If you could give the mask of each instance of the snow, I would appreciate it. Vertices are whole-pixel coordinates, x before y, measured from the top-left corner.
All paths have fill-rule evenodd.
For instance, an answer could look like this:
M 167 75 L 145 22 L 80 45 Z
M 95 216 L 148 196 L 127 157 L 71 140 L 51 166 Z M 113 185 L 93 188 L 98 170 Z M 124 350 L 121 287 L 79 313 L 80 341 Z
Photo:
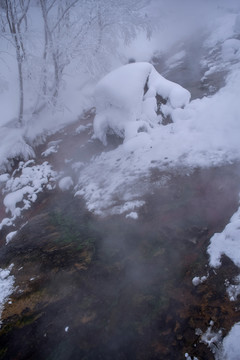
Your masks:
M 8 181 L 6 180 L 8 180 L 10 175 L 7 173 L 0 175 L 0 183 L 4 183 Z
M 137 212 L 131 212 L 127 214 L 126 213 L 126 218 L 131 218 L 136 220 L 137 218 L 138 220 L 138 216 Z
M 227 224 L 224 230 L 220 233 L 214 234 L 210 241 L 210 244 L 207 251 L 209 255 L 209 262 L 210 266 L 217 268 L 221 265 L 221 258 L 224 253 L 227 256 L 233 261 L 236 266 L 240 267 L 240 240 L 239 242 L 240 236 L 240 207 L 237 212 L 231 217 L 229 224 Z
M 240 323 L 236 323 L 232 328 L 227 336 L 223 339 L 222 350 L 221 355 L 217 358 L 220 360 L 222 359 L 227 360 L 237 360 L 239 359 L 240 349 L 240 341 L 239 343 L 240 335 Z
M 173 122 L 165 126 L 161 125 L 158 118 L 148 118 L 146 109 L 145 114 L 141 113 L 142 109 L 143 85 L 149 69 L 148 63 L 141 64 L 135 69 L 134 76 L 140 71 L 141 76 L 136 79 L 137 84 L 130 84 L 129 93 L 134 92 L 133 103 L 137 104 L 136 112 L 131 112 L 131 101 L 124 97 L 128 90 L 120 88 L 120 96 L 118 96 L 118 87 L 110 86 L 112 78 L 118 77 L 118 71 L 112 73 L 99 85 L 97 93 L 104 89 L 98 99 L 98 111 L 94 123 L 95 135 L 105 143 L 109 125 L 118 136 L 124 136 L 124 142 L 115 149 L 110 151 L 106 151 L 92 159 L 90 163 L 84 166 L 79 177 L 78 191 L 84 196 L 90 210 L 99 212 L 116 204 L 116 196 L 119 202 L 135 199 L 145 192 L 145 183 L 135 186 L 144 179 L 148 178 L 152 168 L 157 168 L 163 171 L 169 171 L 181 168 L 188 168 L 217 166 L 239 160 L 240 152 L 239 133 L 240 129 L 239 114 L 239 105 L 240 69 L 235 67 L 226 80 L 226 85 L 215 94 L 210 97 L 193 100 L 183 108 L 176 108 L 172 106 L 181 105 L 188 99 L 187 92 L 183 92 L 184 96 L 179 96 L 178 90 L 182 93 L 178 87 L 173 86 L 170 101 L 162 107 L 162 111 L 172 117 Z M 144 99 L 149 99 L 152 88 L 154 96 L 157 85 L 153 80 L 159 77 L 153 72 L 152 87 L 145 95 Z M 130 64 L 120 70 L 120 74 L 127 72 L 137 64 Z M 123 103 L 123 108 L 117 107 L 117 103 Z M 148 107 L 153 110 L 153 103 Z M 137 113 L 142 116 L 137 120 Z M 164 94 L 167 96 L 167 89 Z M 109 100 L 107 96 L 109 91 Z
M 94 121 L 94 131 L 95 137 L 99 139 L 106 145 L 106 136 L 109 131 L 114 133 L 126 140 L 132 139 L 138 133 L 140 128 L 145 127 L 147 131 L 157 117 L 156 110 L 157 110 L 156 95 L 160 95 L 169 102 L 169 106 L 174 109 L 185 106 L 189 101 L 190 97 L 190 93 L 177 84 L 167 80 L 158 73 L 152 65 L 148 63 L 141 62 L 126 65 L 111 72 L 102 79 L 97 85 L 95 90 L 96 108 L 96 115 Z
M 193 278 L 192 281 L 193 285 L 196 286 L 197 286 L 207 280 L 208 276 L 197 277 L 197 276 Z
M 9 160 L 16 158 L 21 158 L 25 161 L 36 156 L 31 146 L 28 145 L 24 139 L 24 133 L 23 129 L 10 127 L 0 127 L 0 138 L 4 140 L 0 142 L 0 170 L 4 170 L 9 168 Z
M 177 66 L 182 62 L 186 55 L 186 51 L 184 50 L 182 50 L 178 52 L 174 54 L 174 55 L 167 59 L 166 64 L 168 67 L 169 68 L 173 68 Z
M 191 355 L 190 357 L 188 353 L 185 353 L 185 359 L 188 360 L 193 360 L 191 359 L 196 360 L 198 360 L 198 358 L 194 356 L 192 359 Z
M 18 231 L 13 231 L 9 233 L 6 237 L 6 245 L 16 236 L 17 232 Z
M 8 301 L 10 295 L 13 293 L 14 289 L 14 276 L 12 275 L 10 275 L 13 265 L 12 263 L 8 268 L 4 269 L 1 269 L 0 267 L 0 328 L 1 326 L 1 315 L 4 308 L 4 304 Z
M 52 170 L 51 166 L 46 161 L 40 165 L 34 165 L 34 160 L 30 160 L 25 163 L 23 162 L 19 162 L 19 166 L 13 173 L 13 174 L 6 183 L 2 193 L 7 193 L 3 200 L 3 205 L 5 206 L 6 212 L 10 212 L 12 217 L 10 218 L 4 218 L 0 224 L 0 229 L 5 225 L 10 226 L 18 216 L 20 216 L 23 210 L 30 208 L 31 204 L 37 200 L 37 194 L 41 192 L 46 188 L 49 190 L 53 189 L 57 176 L 56 172 Z
M 78 126 L 75 131 L 78 135 L 79 134 L 86 131 L 88 129 L 93 125 L 90 123 L 89 124 L 83 125 Z
M 239 340 L 240 336 L 240 324 L 239 322 L 235 324 L 227 335 L 227 336 L 222 339 L 222 330 L 215 331 L 213 330 L 214 322 L 210 321 L 209 326 L 204 334 L 200 329 L 196 329 L 196 334 L 200 336 L 200 341 L 206 344 L 210 349 L 214 355 L 215 360 L 239 360 L 240 346 Z
M 179 5 L 177 1 L 167 2 L 156 0 L 155 4 L 156 8 L 156 20 L 162 27 L 149 43 L 142 33 L 128 50 L 122 46 L 123 58 L 132 57 L 144 62 L 151 58 L 156 48 L 160 54 L 173 45 L 173 55 L 164 62 L 169 69 L 178 66 L 188 54 L 176 45 L 183 36 L 209 17 L 211 24 L 211 35 L 205 42 L 206 53 L 211 48 L 214 60 L 205 59 L 206 70 L 203 80 L 221 70 L 231 71 L 226 80 L 226 85 L 214 95 L 191 101 L 189 91 L 161 76 L 150 63 L 142 62 L 123 66 L 106 75 L 96 86 L 95 97 L 97 112 L 94 123 L 94 135 L 106 145 L 108 133 L 113 133 L 124 139 L 123 143 L 114 150 L 107 150 L 92 159 L 90 163 L 74 162 L 71 168 L 80 174 L 75 194 L 85 198 L 88 209 L 100 215 L 115 214 L 123 214 L 129 219 L 138 219 L 137 209 L 144 205 L 143 196 L 146 192 L 153 191 L 155 186 L 164 187 L 169 178 L 165 175 L 160 175 L 156 182 L 149 183 L 152 170 L 158 169 L 164 173 L 184 168 L 188 171 L 196 167 L 216 166 L 240 160 L 239 127 L 239 99 L 240 77 L 239 61 L 240 53 L 240 26 L 239 1 L 234 8 L 233 0 L 227 4 L 222 1 L 213 2 L 205 1 L 200 2 L 184 1 Z M 0 72 L 0 106 L 1 110 L 0 129 L 0 172 L 4 172 L 11 167 L 13 157 L 24 160 L 11 178 L 7 173 L 0 175 L 0 182 L 4 197 L 3 203 L 12 218 L 4 218 L 0 224 L 0 229 L 5 225 L 12 225 L 15 219 L 37 199 L 39 192 L 54 188 L 57 176 L 48 163 L 36 165 L 32 162 L 25 162 L 35 157 L 34 144 L 44 141 L 46 135 L 77 119 L 83 110 L 95 105 L 92 95 L 97 78 L 91 79 L 87 73 L 73 62 L 64 69 L 63 86 L 60 90 L 59 103 L 55 109 L 48 105 L 40 114 L 32 114 L 34 87 L 25 86 L 26 104 L 23 128 L 18 128 L 15 119 L 17 111 L 18 100 L 16 88 L 16 67 L 9 47 L 6 67 Z M 219 267 L 224 253 L 240 268 L 240 208 L 222 232 L 213 236 L 208 249 L 211 267 Z M 233 360 L 239 358 L 239 322 L 223 341 L 223 350 L 216 351 L 215 341 L 220 342 L 222 334 L 212 330 L 213 323 L 201 337 L 202 341 L 215 351 L 216 358 Z M 0 310 L 13 289 L 14 280 L 9 268 L 4 270 L 0 269 Z M 235 301 L 240 293 L 240 275 L 226 286 L 230 300 Z M 168 101 L 161 108 L 161 113 L 171 118 L 174 122 L 163 127 L 161 115 L 157 115 L 156 93 Z M 73 185 L 73 180 L 69 175 L 59 180 L 59 187 L 62 191 L 69 190 Z M 41 156 L 46 157 L 58 151 L 58 144 L 49 144 Z M 206 280 L 207 276 L 195 276 L 191 282 L 196 286 Z M 80 134 L 91 126 L 80 125 L 75 132 Z M 12 239 L 17 231 L 11 231 L 6 238 L 6 244 Z M 40 35 L 36 45 L 41 53 L 43 41 Z M 214 16 L 211 10 L 215 5 L 222 16 Z M 158 10 L 164 8 L 160 18 Z M 116 62 L 112 63 L 109 70 L 115 67 Z M 118 66 L 126 60 L 119 59 Z M 191 359 L 190 355 L 186 353 L 185 357 Z M 113 59 L 109 56 L 109 64 Z M 64 330 L 68 332 L 68 325 Z
M 46 157 L 54 153 L 57 153 L 57 146 L 52 146 L 50 147 L 41 154 L 43 157 Z
M 63 191 L 69 190 L 73 185 L 73 181 L 71 177 L 69 176 L 67 176 L 63 178 L 59 181 L 59 185 L 58 183 L 60 189 Z
M 222 48 L 222 54 L 223 60 L 227 61 L 232 60 L 239 60 L 240 56 L 240 40 L 236 39 L 228 39 L 223 43 Z
M 213 330 L 214 323 L 215 322 L 211 320 L 209 323 L 209 326 L 205 332 L 203 333 L 201 329 L 197 328 L 195 331 L 195 334 L 200 336 L 200 342 L 202 342 L 207 345 L 215 356 L 215 358 L 216 360 L 219 353 L 219 344 L 221 343 L 222 339 L 222 332 L 221 330 L 215 331 L 217 330 Z
M 240 293 L 240 275 L 239 275 L 234 278 L 234 284 L 230 284 L 227 280 L 227 291 L 230 301 L 236 301 L 238 296 Z

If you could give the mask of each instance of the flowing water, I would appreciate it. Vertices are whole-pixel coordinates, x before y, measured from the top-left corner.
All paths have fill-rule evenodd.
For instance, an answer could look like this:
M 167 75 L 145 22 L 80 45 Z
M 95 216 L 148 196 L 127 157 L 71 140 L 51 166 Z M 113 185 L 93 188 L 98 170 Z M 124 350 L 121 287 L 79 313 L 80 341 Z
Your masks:
M 217 278 L 212 270 L 206 267 L 207 261 L 206 248 L 213 233 L 222 230 L 237 207 L 238 194 L 240 190 L 240 173 L 238 164 L 223 167 L 205 170 L 197 170 L 189 176 L 174 175 L 165 187 L 145 197 L 146 204 L 140 211 L 138 220 L 127 219 L 121 215 L 101 219 L 95 217 L 86 210 L 84 202 L 58 190 L 48 194 L 43 194 L 29 216 L 28 222 L 9 245 L 1 248 L 0 255 L 1 266 L 14 263 L 14 273 L 18 290 L 12 297 L 12 304 L 7 304 L 3 313 L 3 325 L 0 331 L 1 359 L 183 359 L 186 352 L 210 359 L 214 356 L 199 340 L 199 336 L 195 334 L 196 327 L 205 330 L 212 319 L 217 329 L 221 328 L 226 333 L 240 316 L 235 310 L 236 303 L 229 302 L 223 285 L 225 276 L 229 279 L 238 273 L 229 260 L 224 259 L 224 267 L 220 269 Z M 207 282 L 195 287 L 191 284 L 194 275 L 205 275 L 208 271 L 210 276 Z
M 240 167 L 238 163 L 208 169 L 196 169 L 187 175 L 179 173 L 170 174 L 166 184 L 145 195 L 145 204 L 139 211 L 139 217 L 136 221 L 120 215 L 100 218 L 88 211 L 83 200 L 75 197 L 71 191 L 62 192 L 58 189 L 42 193 L 31 209 L 24 214 L 24 219 L 27 223 L 9 244 L 5 246 L 6 229 L 1 232 L 0 264 L 2 268 L 14 263 L 12 273 L 15 277 L 16 290 L 2 313 L 2 326 L 0 330 L 0 359 L 89 360 L 165 359 L 180 360 L 188 353 L 201 359 L 215 359 L 213 355 L 196 333 L 197 328 L 206 331 L 210 321 L 214 321 L 214 330 L 222 329 L 224 336 L 236 321 L 240 321 L 240 301 L 230 302 L 226 294 L 224 279 L 232 279 L 239 273 L 229 259 L 223 257 L 223 266 L 216 272 L 209 268 L 206 250 L 212 235 L 222 230 L 238 207 L 238 196 L 240 189 Z M 52 136 L 49 141 L 61 140 L 58 151 L 47 158 L 55 169 L 74 174 L 67 162 L 63 165 L 65 159 L 76 161 L 86 161 L 104 149 L 98 141 L 89 142 L 89 135 L 85 132 L 77 134 L 75 124 Z M 208 275 L 208 280 L 195 287 L 192 283 L 193 276 Z M 87 124 L 93 120 L 90 112 L 80 123 Z M 47 146 L 43 145 L 36 150 L 38 158 Z M 152 182 L 163 174 L 157 170 L 152 176 Z M 113 141 L 109 148 L 117 145 Z

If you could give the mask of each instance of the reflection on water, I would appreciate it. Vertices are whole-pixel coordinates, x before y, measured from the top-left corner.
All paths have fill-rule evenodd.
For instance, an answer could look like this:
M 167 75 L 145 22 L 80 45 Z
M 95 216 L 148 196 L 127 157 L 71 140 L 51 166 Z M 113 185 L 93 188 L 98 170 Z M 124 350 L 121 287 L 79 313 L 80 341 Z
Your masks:
M 235 310 L 236 303 L 231 303 L 225 295 L 224 278 L 230 279 L 238 273 L 229 260 L 224 259 L 224 265 L 218 272 L 218 278 L 207 266 L 206 246 L 213 233 L 222 230 L 237 207 L 237 200 L 240 187 L 239 168 L 236 164 L 219 168 L 196 171 L 189 176 L 175 175 L 166 186 L 145 197 L 146 205 L 141 209 L 138 221 L 118 216 L 102 219 L 96 218 L 86 210 L 84 203 L 66 193 L 55 192 L 39 200 L 28 223 L 11 243 L 0 251 L 1 264 L 15 263 L 14 272 L 18 289 L 12 303 L 7 305 L 3 315 L 4 322 L 0 332 L 0 359 L 93 359 L 183 359 L 186 352 L 204 359 L 213 359 L 213 356 L 195 333 L 196 327 L 205 330 L 212 319 L 217 329 L 221 328 L 225 334 L 240 316 Z M 197 287 L 192 286 L 192 278 L 197 275 L 206 275 L 209 271 L 209 279 Z

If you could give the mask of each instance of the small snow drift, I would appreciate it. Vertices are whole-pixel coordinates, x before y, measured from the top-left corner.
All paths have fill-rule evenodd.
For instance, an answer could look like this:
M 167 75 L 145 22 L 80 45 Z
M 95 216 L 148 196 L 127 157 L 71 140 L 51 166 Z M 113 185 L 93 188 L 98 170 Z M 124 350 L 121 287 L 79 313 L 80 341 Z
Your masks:
M 66 191 L 70 189 L 73 185 L 73 181 L 71 177 L 70 176 L 66 176 L 68 177 L 65 177 L 60 180 L 58 186 L 59 184 L 59 187 L 62 191 Z
M 10 275 L 11 271 L 13 267 L 13 264 L 11 264 L 8 268 L 4 269 L 0 268 L 0 329 L 1 327 L 1 315 L 4 308 L 4 305 L 8 299 L 11 294 L 13 293 L 14 289 L 14 283 L 15 279 L 13 275 Z
M 166 79 L 160 75 L 150 63 L 140 62 L 142 63 L 132 63 L 121 67 L 113 71 L 103 78 L 97 85 L 95 90 L 96 108 L 96 116 L 94 122 L 94 135 L 106 145 L 106 135 L 111 132 L 127 140 L 133 137 L 138 133 L 143 131 L 147 132 L 162 121 L 162 116 L 157 114 L 157 103 L 156 96 L 159 95 L 166 101 L 165 112 L 170 114 L 172 109 L 181 108 L 188 104 L 190 99 L 190 92 L 177 84 Z

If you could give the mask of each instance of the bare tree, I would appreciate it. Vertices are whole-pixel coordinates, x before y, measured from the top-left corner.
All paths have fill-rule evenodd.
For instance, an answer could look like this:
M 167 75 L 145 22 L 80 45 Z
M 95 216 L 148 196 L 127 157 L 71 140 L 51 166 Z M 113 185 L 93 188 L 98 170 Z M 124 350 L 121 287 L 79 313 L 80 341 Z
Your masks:
M 30 0 L 23 0 L 19 2 L 18 0 L 6 0 L 3 7 L 5 11 L 6 21 L 11 37 L 15 49 L 18 71 L 19 93 L 19 101 L 18 122 L 21 127 L 23 119 L 24 101 L 23 64 L 24 59 L 26 58 L 26 54 L 22 32 L 21 26 L 24 19 L 26 20 L 27 13 L 29 8 Z
M 60 84 L 61 79 L 63 70 L 66 64 L 63 60 L 63 54 L 61 48 L 66 37 L 63 36 L 64 30 L 69 24 L 69 12 L 79 0 L 57 0 L 40 0 L 40 5 L 42 13 L 44 24 L 44 46 L 43 57 L 42 80 L 42 89 L 44 97 L 50 94 L 47 94 L 48 88 L 50 88 L 51 96 L 51 100 L 55 105 L 58 96 Z M 52 85 L 48 87 L 47 60 L 50 55 L 52 62 L 54 70 L 54 80 Z M 54 16 L 50 15 L 51 10 L 54 14 Z
M 29 35 L 31 24 L 28 20 L 28 12 L 30 5 L 30 0 L 0 0 L 1 13 L 5 15 L 1 19 L 2 36 L 9 38 L 15 50 L 18 70 L 19 100 L 18 123 L 22 125 L 25 100 L 27 87 L 35 88 L 35 104 L 33 113 L 37 113 L 48 104 L 54 107 L 59 103 L 59 91 L 63 82 L 64 69 L 76 58 L 81 68 L 95 76 L 101 76 L 103 72 L 109 71 L 113 54 L 117 54 L 118 43 L 120 39 L 128 42 L 135 37 L 139 28 L 149 32 L 149 23 L 143 10 L 148 0 L 32 0 L 32 6 L 37 8 L 43 20 L 43 38 L 42 59 L 37 53 L 31 51 L 31 45 L 27 42 L 35 37 Z M 36 73 L 34 79 L 30 77 L 32 72 Z

